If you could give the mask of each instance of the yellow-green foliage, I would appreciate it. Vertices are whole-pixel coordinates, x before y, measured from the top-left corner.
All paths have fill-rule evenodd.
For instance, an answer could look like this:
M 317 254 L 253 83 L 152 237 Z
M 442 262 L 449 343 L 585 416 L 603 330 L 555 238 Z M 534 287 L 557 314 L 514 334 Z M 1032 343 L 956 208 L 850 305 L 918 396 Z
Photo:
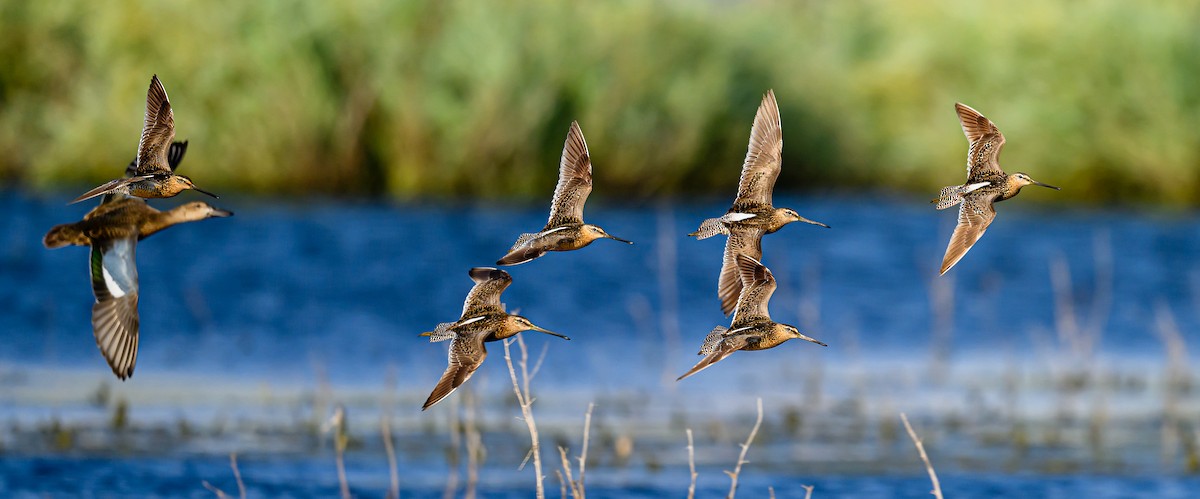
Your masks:
M 774 88 L 780 100 L 786 141 L 783 186 L 794 190 L 868 186 L 926 191 L 962 181 L 966 149 L 952 106 L 962 100 L 996 121 L 1009 138 L 1002 164 L 1067 189 L 1052 198 L 1100 201 L 1123 199 L 1196 204 L 1200 179 L 1200 2 L 1189 0 L 1007 1 L 831 1 L 827 2 L 679 1 L 578 2 L 349 0 L 330 2 L 196 0 L 173 2 L 123 1 L 0 2 L 0 177 L 40 188 L 81 186 L 116 176 L 134 153 L 148 80 L 156 72 L 167 86 L 176 114 L 178 138 L 192 141 L 183 169 L 203 187 L 220 191 L 384 193 L 400 197 L 476 194 L 492 197 L 546 195 L 554 182 L 559 151 L 570 119 L 579 119 L 593 153 L 600 196 L 645 196 L 676 192 L 731 193 L 755 109 L 764 90 Z

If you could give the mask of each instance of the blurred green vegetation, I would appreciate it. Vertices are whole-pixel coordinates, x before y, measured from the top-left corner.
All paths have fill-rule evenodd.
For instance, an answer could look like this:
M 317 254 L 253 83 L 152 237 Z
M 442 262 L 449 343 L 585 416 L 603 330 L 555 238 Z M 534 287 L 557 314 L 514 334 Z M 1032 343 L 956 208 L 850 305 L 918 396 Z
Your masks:
M 178 138 L 192 141 L 181 171 L 217 192 L 376 194 L 403 198 L 469 195 L 547 197 L 555 181 L 557 159 L 569 120 L 579 119 L 594 157 L 598 197 L 644 197 L 680 192 L 732 196 L 755 108 L 765 90 L 774 88 L 780 100 L 786 148 L 782 190 L 901 189 L 932 196 L 940 186 L 963 182 L 966 145 L 953 110 L 954 101 L 966 102 L 997 122 L 1009 140 L 1001 164 L 1066 189 L 1045 198 L 1094 202 L 1124 201 L 1200 205 L 1200 3 L 1192 0 L 963 2 L 959 0 L 795 2 L 651 1 L 575 2 L 349 0 L 333 2 L 199 0 L 171 2 L 119 1 L 0 2 L 0 176 L 7 185 L 75 191 L 118 175 L 135 150 L 149 75 L 158 73 L 174 103 Z

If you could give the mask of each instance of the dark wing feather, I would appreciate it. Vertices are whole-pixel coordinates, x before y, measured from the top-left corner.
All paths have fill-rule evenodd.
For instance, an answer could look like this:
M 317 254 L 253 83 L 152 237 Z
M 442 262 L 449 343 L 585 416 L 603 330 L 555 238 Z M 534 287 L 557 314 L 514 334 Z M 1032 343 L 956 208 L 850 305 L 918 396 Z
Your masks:
M 782 137 L 781 120 L 773 90 L 769 90 L 763 99 L 755 118 L 740 179 L 737 197 L 734 203 L 735 208 L 750 205 L 771 205 L 773 188 L 781 169 Z
M 421 410 L 425 410 L 442 400 L 467 381 L 483 362 L 487 355 L 483 342 L 483 335 L 477 334 L 463 336 L 459 335 L 451 341 L 448 359 L 448 367 L 424 404 Z
M 93 307 L 92 322 L 97 345 L 116 376 L 123 381 L 132 375 L 137 359 L 139 324 L 138 311 L 138 283 L 135 259 L 136 237 L 131 237 L 96 244 L 92 249 L 90 261 L 91 282 L 96 301 Z
M 164 87 L 155 74 L 151 81 L 147 96 L 147 104 L 144 125 L 138 149 L 136 174 L 143 175 L 172 172 L 168 159 L 168 150 L 175 134 L 174 127 L 173 112 Z
M 470 276 L 476 284 L 472 288 L 465 299 L 461 319 L 465 319 L 496 312 L 504 313 L 499 297 L 512 281 L 510 274 L 502 270 L 485 267 L 475 267 L 468 272 Z
M 559 180 L 556 188 L 546 229 L 568 224 L 583 224 L 583 213 L 584 205 L 592 189 L 592 168 L 586 143 L 578 123 L 573 121 L 568 132 L 560 162 Z
M 738 268 L 737 255 L 742 254 L 749 256 L 757 260 L 762 257 L 761 241 L 765 230 L 757 227 L 749 227 L 735 226 L 730 228 L 730 233 L 725 248 L 723 261 L 718 283 L 718 296 L 721 302 L 722 312 L 727 315 L 733 311 L 736 306 L 743 287 Z
M 969 142 L 967 169 L 968 173 L 968 183 L 974 182 L 976 178 L 991 173 L 1004 174 L 998 163 L 998 157 L 1006 139 L 993 122 L 974 109 L 961 103 L 956 103 L 956 109 L 963 131 Z
M 724 359 L 733 353 L 745 347 L 750 335 L 735 335 L 727 337 L 721 341 L 714 352 L 708 355 L 700 361 L 686 373 L 678 378 L 678 382 Z
M 982 196 L 974 196 L 968 195 L 960 207 L 958 223 L 948 245 L 941 267 L 940 274 L 944 274 L 960 260 L 982 236 L 995 217 L 994 202 L 997 193 L 989 193 Z
M 735 328 L 739 325 L 758 319 L 770 319 L 768 308 L 769 301 L 777 286 L 776 282 L 770 270 L 757 260 L 740 253 L 737 257 L 738 269 L 743 288 L 737 303 L 732 324 Z

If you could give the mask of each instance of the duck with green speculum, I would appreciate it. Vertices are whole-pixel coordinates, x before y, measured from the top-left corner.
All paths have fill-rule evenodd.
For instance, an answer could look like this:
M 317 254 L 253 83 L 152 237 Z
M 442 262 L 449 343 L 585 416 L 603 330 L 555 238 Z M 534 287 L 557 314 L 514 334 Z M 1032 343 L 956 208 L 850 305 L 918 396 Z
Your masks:
M 44 237 L 44 245 L 51 249 L 71 245 L 91 247 L 89 271 L 95 300 L 92 311 L 92 324 L 97 345 L 115 375 L 122 381 L 132 376 L 136 362 L 139 338 L 139 317 L 138 313 L 139 289 L 135 257 L 137 242 L 173 225 L 216 217 L 229 217 L 231 212 L 213 207 L 203 202 L 191 202 L 166 211 L 160 211 L 149 206 L 145 201 L 122 194 L 111 194 L 109 199 L 86 214 L 82 221 L 53 227 Z
M 601 227 L 583 222 L 583 211 L 586 200 L 592 189 L 592 167 L 586 142 L 577 122 L 572 122 L 564 146 L 560 162 L 559 180 L 555 190 L 548 222 L 540 232 L 521 234 L 507 254 L 497 261 L 497 265 L 509 266 L 524 263 L 540 257 L 550 251 L 571 251 L 587 246 L 597 239 L 606 238 L 629 244 L 634 243 L 609 234 Z

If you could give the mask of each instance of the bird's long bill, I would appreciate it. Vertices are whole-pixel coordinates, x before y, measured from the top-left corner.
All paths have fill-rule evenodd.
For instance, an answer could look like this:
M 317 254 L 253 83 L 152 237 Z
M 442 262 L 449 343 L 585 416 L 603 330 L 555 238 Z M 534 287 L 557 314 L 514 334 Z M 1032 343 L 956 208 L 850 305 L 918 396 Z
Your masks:
M 570 338 L 564 335 L 550 331 L 546 329 L 539 327 L 535 325 L 531 325 L 530 329 L 536 331 L 548 334 L 554 336 L 562 338 L 566 340 L 570 340 Z
M 820 226 L 826 228 L 831 228 L 826 224 L 809 219 L 806 218 L 801 216 L 798 220 L 809 224 Z
M 801 333 L 798 333 L 799 338 L 825 347 L 829 346 L 828 345 L 820 341 L 813 338 L 807 336 Z
M 1061 190 L 1061 188 L 1056 186 L 1054 186 L 1037 181 L 1032 181 L 1033 184 L 1039 186 L 1056 190 Z
M 229 217 L 234 215 L 234 212 L 222 209 L 214 208 L 209 216 L 216 217 Z
M 215 198 L 219 199 L 219 196 L 215 194 L 208 191 L 206 191 L 197 187 L 193 184 L 192 183 L 191 189 L 195 190 L 199 192 Z
M 631 241 L 627 240 L 613 236 L 610 234 L 606 234 L 605 237 L 621 242 L 628 244 L 635 244 Z

